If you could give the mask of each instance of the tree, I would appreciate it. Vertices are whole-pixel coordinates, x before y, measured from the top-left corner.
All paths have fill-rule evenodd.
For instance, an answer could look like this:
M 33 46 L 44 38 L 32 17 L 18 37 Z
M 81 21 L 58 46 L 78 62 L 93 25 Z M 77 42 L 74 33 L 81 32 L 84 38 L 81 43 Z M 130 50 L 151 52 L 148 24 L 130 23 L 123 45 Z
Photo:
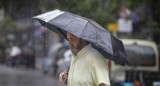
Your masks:
M 139 37 L 143 38 L 147 37 L 148 33 L 151 33 L 148 35 L 152 36 L 156 30 L 160 28 L 160 25 L 158 24 L 160 21 L 160 16 L 159 18 L 160 13 L 159 6 L 160 8 L 159 0 L 140 0 L 142 1 L 137 0 L 131 1 L 133 0 L 41 0 L 41 7 L 44 8 L 43 13 L 46 11 L 56 9 L 64 10 L 67 11 L 80 15 L 94 20 L 105 28 L 107 29 L 108 24 L 111 23 L 116 23 L 118 19 L 118 14 L 120 11 L 122 5 L 124 5 L 128 8 L 133 12 L 137 13 L 137 15 L 139 15 L 140 20 L 136 23 L 139 23 L 138 26 L 141 30 L 139 32 Z M 146 32 L 147 30 L 152 32 Z M 150 28 L 149 30 L 147 29 Z
M 45 0 L 41 0 L 41 4 L 42 8 L 44 5 L 45 10 L 49 11 L 47 10 L 60 9 L 66 11 L 67 11 L 83 16 L 94 20 L 104 27 L 106 27 L 107 24 L 111 22 L 116 22 L 117 19 L 115 19 L 119 16 L 117 16 L 117 12 L 115 11 L 117 11 L 119 7 L 118 3 L 111 4 L 112 6 L 113 7 L 109 7 L 109 1 L 103 0 L 60 0 L 48 1 L 48 2 Z M 118 2 L 117 0 L 113 0 L 114 2 Z
M 23 18 L 31 17 L 35 15 L 35 13 L 39 12 L 40 8 L 39 10 L 39 0 L 0 0 L 0 8 L 4 8 L 5 10 L 5 14 L 8 16 L 12 16 L 10 17 L 14 20 L 17 20 Z
M 1 35 L 2 37 L 6 37 L 9 33 L 16 34 L 18 28 L 16 24 L 11 18 L 12 17 L 7 16 L 2 20 L 1 24 L 1 28 L 0 26 L 1 30 Z

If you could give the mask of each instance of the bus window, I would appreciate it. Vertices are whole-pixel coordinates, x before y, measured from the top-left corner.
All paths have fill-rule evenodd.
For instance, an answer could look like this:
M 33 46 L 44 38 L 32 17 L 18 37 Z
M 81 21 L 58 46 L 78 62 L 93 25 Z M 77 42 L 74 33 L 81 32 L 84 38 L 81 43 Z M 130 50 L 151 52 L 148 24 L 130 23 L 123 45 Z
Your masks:
M 128 59 L 132 66 L 155 66 L 156 64 L 156 60 L 155 53 L 153 48 L 149 46 L 135 45 L 125 45 L 125 49 L 128 57 Z

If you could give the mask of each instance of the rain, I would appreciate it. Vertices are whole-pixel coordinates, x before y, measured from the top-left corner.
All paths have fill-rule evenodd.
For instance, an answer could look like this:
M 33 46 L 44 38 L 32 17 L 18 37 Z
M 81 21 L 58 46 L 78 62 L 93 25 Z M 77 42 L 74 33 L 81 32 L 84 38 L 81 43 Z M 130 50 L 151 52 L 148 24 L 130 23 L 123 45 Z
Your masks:
M 59 74 L 64 71 L 69 69 L 72 58 L 72 53 L 69 47 L 68 41 L 60 35 L 52 30 L 46 26 L 42 25 L 41 22 L 37 21 L 34 17 L 40 14 L 55 10 L 59 10 L 72 13 L 95 21 L 100 25 L 112 35 L 118 39 L 122 41 L 126 54 L 126 58 L 130 65 L 121 65 L 113 61 L 113 59 L 105 59 L 108 64 L 109 78 L 111 86 L 160 86 L 160 24 L 159 26 L 160 18 L 160 10 L 159 12 L 160 4 L 160 0 L 133 0 L 135 1 L 129 0 L 14 0 L 0 0 L 0 86 L 68 86 L 59 81 Z M 117 46 L 117 51 L 119 50 Z

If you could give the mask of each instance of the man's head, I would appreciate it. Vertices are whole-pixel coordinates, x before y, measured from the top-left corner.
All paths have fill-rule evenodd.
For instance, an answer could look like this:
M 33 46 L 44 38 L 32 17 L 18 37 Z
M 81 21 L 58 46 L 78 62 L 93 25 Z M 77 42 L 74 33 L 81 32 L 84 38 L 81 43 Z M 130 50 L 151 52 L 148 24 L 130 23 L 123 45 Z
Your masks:
M 68 32 L 67 33 L 67 37 L 71 51 L 72 51 L 72 53 L 76 55 L 81 49 L 87 45 L 88 45 L 88 42 L 79 38 L 72 34 Z

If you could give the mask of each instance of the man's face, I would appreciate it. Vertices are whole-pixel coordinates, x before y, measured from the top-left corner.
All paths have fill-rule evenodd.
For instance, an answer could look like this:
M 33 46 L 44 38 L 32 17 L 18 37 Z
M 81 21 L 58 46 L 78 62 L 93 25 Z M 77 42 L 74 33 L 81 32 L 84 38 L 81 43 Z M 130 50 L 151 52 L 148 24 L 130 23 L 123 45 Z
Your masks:
M 67 33 L 67 37 L 71 51 L 72 51 L 72 53 L 76 55 L 82 48 L 82 40 L 77 37 L 74 35 L 68 32 Z

